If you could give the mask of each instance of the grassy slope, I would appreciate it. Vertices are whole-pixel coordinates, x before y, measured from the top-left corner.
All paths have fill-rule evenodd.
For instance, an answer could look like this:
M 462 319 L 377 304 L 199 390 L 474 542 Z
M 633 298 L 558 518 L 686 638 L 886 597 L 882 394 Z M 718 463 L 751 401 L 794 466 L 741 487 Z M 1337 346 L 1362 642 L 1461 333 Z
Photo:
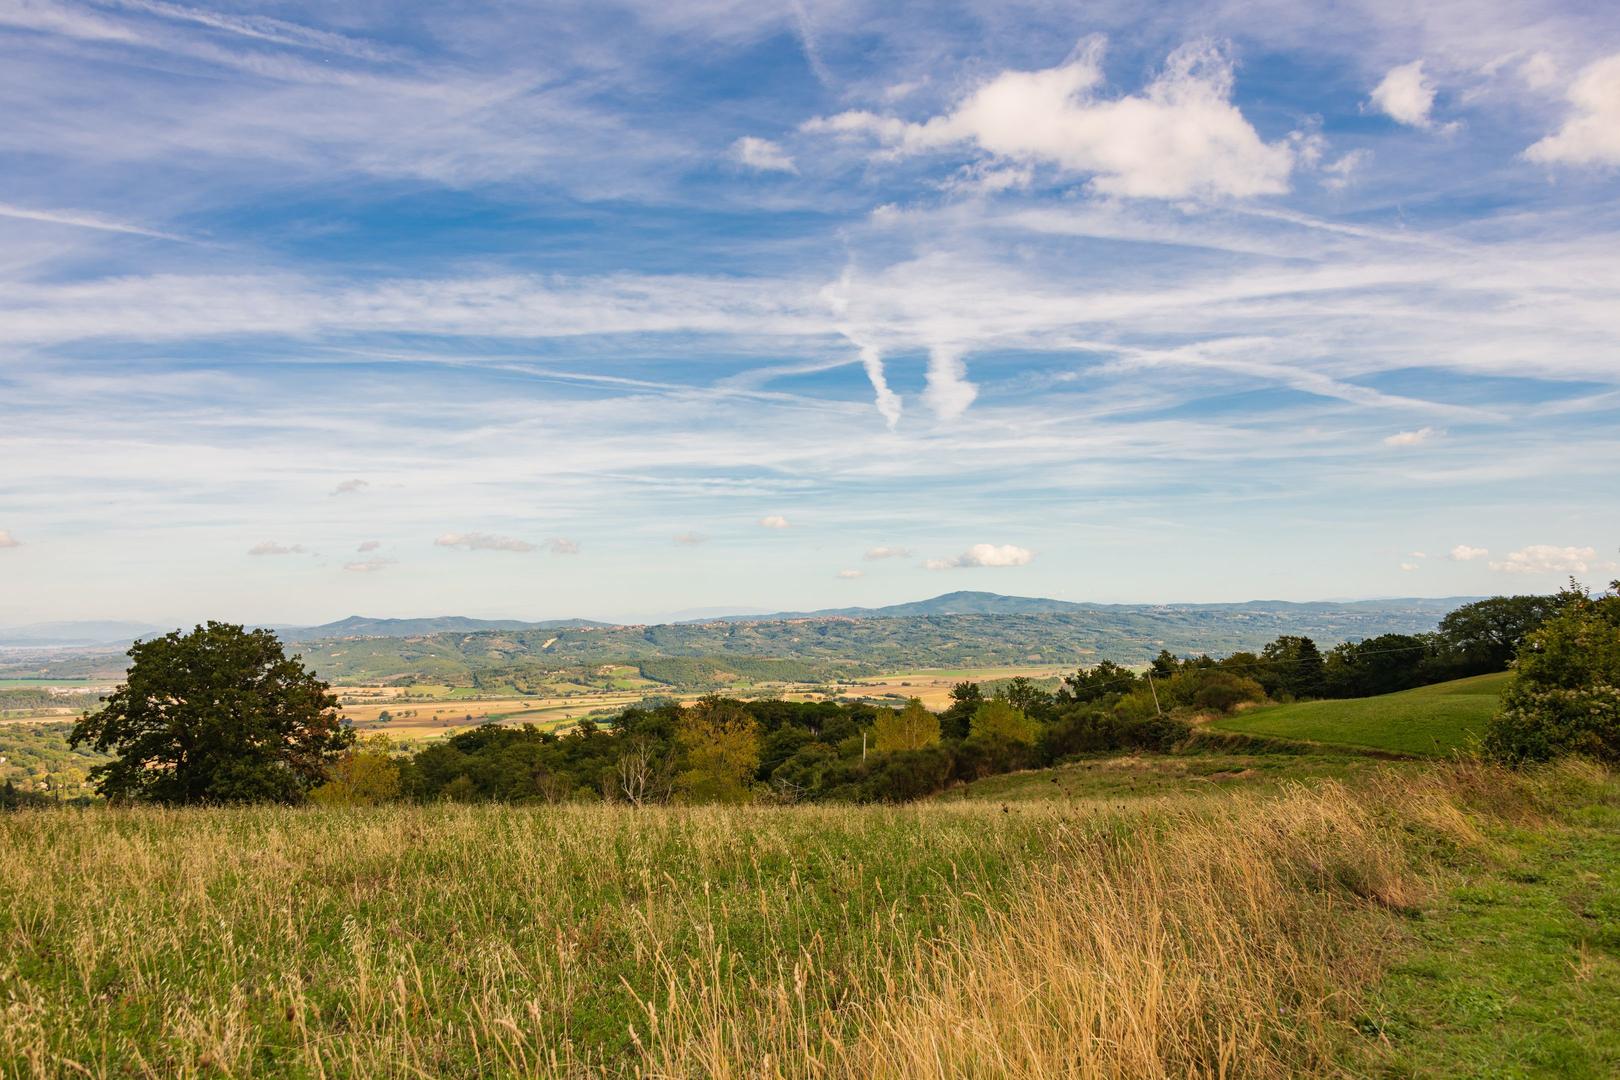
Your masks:
M 1594 1078 L 1620 1076 L 1620 801 L 1612 782 L 1607 804 L 1582 807 L 1569 820 L 1493 830 L 1492 839 L 1501 845 L 1491 858 L 1453 879 L 1443 895 L 1413 925 L 1410 946 L 1375 992 L 1359 1025 L 1372 1042 L 1362 1055 L 1365 1072 L 1392 1077 L 1441 1076 Z
M 1333 745 L 1378 749 L 1421 755 L 1448 755 L 1482 733 L 1512 675 L 1500 672 L 1372 698 L 1304 702 L 1259 708 L 1214 721 L 1209 725 L 1219 730 Z

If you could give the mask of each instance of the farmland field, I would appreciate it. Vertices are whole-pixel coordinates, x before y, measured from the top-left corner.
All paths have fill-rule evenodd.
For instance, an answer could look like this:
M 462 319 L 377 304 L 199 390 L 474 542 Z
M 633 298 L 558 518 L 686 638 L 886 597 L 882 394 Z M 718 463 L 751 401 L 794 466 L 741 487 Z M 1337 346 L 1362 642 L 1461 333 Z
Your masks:
M 1256 708 L 1213 721 L 1210 726 L 1220 730 L 1332 745 L 1366 748 L 1419 755 L 1447 755 L 1468 745 L 1482 734 L 1512 676 L 1508 672 L 1474 677 L 1376 697 L 1305 702 Z

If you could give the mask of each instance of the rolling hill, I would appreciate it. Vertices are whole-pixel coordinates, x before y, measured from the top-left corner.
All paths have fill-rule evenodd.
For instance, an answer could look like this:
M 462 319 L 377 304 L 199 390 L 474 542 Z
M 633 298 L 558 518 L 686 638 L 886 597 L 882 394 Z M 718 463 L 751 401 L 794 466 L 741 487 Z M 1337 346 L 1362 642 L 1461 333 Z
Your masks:
M 1328 745 L 1382 750 L 1428 756 L 1446 756 L 1482 734 L 1513 674 L 1507 672 L 1484 675 L 1368 698 L 1312 701 L 1258 708 L 1214 721 L 1210 726 L 1219 730 Z

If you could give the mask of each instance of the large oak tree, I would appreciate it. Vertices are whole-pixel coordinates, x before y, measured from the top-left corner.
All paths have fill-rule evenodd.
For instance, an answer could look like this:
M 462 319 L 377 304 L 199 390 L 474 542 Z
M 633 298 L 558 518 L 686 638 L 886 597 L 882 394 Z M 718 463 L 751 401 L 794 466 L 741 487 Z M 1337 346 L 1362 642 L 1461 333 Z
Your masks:
M 273 632 L 211 621 L 189 633 L 176 632 L 132 646 L 127 681 L 106 699 L 105 708 L 78 721 L 70 740 L 116 756 L 90 773 L 106 797 L 176 804 L 242 802 L 298 802 L 327 778 L 330 765 L 353 741 L 353 733 L 342 725 L 330 687 L 306 670 L 297 657 L 289 658 Z

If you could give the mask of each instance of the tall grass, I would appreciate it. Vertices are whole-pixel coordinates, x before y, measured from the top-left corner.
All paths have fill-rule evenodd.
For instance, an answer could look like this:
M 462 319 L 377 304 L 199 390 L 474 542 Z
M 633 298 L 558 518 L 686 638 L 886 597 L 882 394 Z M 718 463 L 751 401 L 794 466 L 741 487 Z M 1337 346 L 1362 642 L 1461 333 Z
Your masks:
M 719 809 L 396 807 L 371 810 L 99 810 L 19 813 L 0 818 L 0 1075 L 410 1077 L 458 1075 L 859 1076 L 1284 1076 L 1327 1072 L 1406 909 L 1423 901 L 1433 855 L 1478 850 L 1485 816 L 1539 813 L 1606 780 L 1568 769 L 1535 781 L 1462 765 L 1382 776 L 1351 788 L 1327 781 L 1270 798 L 1161 800 L 1139 811 L 1091 804 L 934 804 L 902 808 Z

